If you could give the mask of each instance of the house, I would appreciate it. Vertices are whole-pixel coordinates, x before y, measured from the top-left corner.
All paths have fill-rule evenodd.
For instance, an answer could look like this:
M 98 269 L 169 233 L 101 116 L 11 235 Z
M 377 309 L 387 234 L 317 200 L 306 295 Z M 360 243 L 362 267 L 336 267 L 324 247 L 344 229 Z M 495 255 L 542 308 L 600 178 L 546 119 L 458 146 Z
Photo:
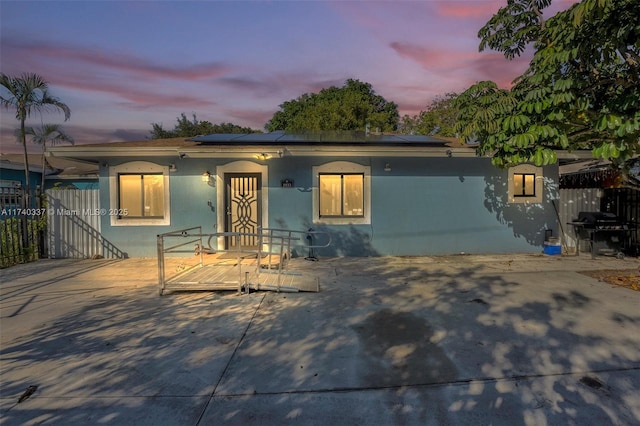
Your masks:
M 559 234 L 558 212 L 553 203 L 558 197 L 558 165 L 543 166 L 522 165 L 506 170 L 495 168 L 488 157 L 478 157 L 474 148 L 454 141 L 425 136 L 333 132 L 301 133 L 272 132 L 260 134 L 215 134 L 187 139 L 181 138 L 53 147 L 49 152 L 52 157 L 99 163 L 99 180 L 102 236 L 128 256 L 156 256 L 156 235 L 170 231 L 202 225 L 202 233 L 229 232 L 255 232 L 260 226 L 285 229 L 327 231 L 332 235 L 332 245 L 319 251 L 319 255 L 359 256 L 482 253 L 542 252 L 545 236 Z M 306 255 L 303 238 L 295 249 L 296 254 Z M 218 241 L 215 248 L 222 249 L 234 242 Z M 578 158 L 576 154 L 558 153 L 563 158 Z

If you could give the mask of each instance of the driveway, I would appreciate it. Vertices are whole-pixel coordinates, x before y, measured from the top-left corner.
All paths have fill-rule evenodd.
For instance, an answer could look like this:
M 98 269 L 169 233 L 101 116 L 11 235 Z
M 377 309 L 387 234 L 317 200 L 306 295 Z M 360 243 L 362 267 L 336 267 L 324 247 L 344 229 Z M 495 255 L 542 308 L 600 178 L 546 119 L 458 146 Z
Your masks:
M 636 270 L 640 265 L 637 259 L 625 259 L 530 255 L 460 256 L 388 258 L 332 258 L 310 263 L 294 258 L 291 268 L 320 277 L 320 293 L 218 292 L 174 293 L 158 297 L 155 259 L 99 260 L 44 260 L 0 271 L 0 425 L 47 424 L 207 425 L 216 424 L 420 425 L 469 424 L 537 425 L 552 424 L 639 424 L 640 415 L 640 292 L 610 285 L 579 273 L 588 269 Z M 21 403 L 17 401 L 30 385 L 38 388 Z

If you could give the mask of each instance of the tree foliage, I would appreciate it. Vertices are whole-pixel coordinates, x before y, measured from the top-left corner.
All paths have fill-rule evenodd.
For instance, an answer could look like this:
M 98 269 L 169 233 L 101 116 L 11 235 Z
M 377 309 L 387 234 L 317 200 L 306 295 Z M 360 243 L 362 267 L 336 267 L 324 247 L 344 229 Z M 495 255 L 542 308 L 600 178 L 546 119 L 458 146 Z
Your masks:
M 33 73 L 25 73 L 16 77 L 8 75 L 4 73 L 0 73 L 0 85 L 3 89 L 0 98 L 0 104 L 8 109 L 15 109 L 16 113 L 16 119 L 20 122 L 20 126 L 18 130 L 18 138 L 23 147 L 24 156 L 25 176 L 26 180 L 25 185 L 26 195 L 31 196 L 30 190 L 29 167 L 26 140 L 26 120 L 30 117 L 33 112 L 39 112 L 58 111 L 63 113 L 66 121 L 70 118 L 70 108 L 58 99 L 50 94 L 48 84 L 43 77 Z
M 65 133 L 60 124 L 42 124 L 42 126 L 34 128 L 35 127 L 27 127 L 25 130 L 25 134 L 31 136 L 31 141 L 42 146 L 42 174 L 41 187 L 42 193 L 44 196 L 44 189 L 46 169 L 48 165 L 46 158 L 46 146 L 48 142 L 52 147 L 60 143 L 67 143 L 74 144 L 74 139 Z
M 500 89 L 492 82 L 479 82 L 460 95 L 456 102 L 461 112 L 455 129 L 464 137 L 476 137 L 481 141 L 479 149 L 481 154 L 493 153 L 493 164 L 503 167 L 524 162 L 532 162 L 538 165 L 551 164 L 557 161 L 555 149 L 591 149 L 595 157 L 621 162 L 640 153 L 640 14 L 635 0 L 584 0 L 544 22 L 539 21 L 534 47 L 535 53 L 526 72 L 515 80 L 515 84 L 510 90 Z M 489 41 L 497 32 L 486 33 L 480 48 L 488 46 L 503 51 L 507 57 L 518 52 L 519 47 L 535 32 L 520 31 L 507 38 L 506 33 L 499 38 L 508 42 Z M 512 15 L 503 15 L 504 28 L 513 28 Z
M 551 0 L 507 0 L 507 6 L 502 8 L 480 29 L 478 36 L 481 40 L 479 50 L 483 51 L 487 48 L 502 52 L 507 59 L 512 59 L 516 56 L 520 56 L 529 44 L 537 40 L 545 26 L 542 11 L 551 4 Z
M 380 131 L 391 131 L 396 130 L 399 119 L 397 104 L 388 101 L 374 91 L 371 84 L 352 79 L 348 79 L 342 87 L 333 86 L 322 90 L 318 93 L 306 93 L 293 100 L 287 101 L 280 105 L 280 110 L 275 113 L 265 126 L 268 131 L 285 130 L 290 131 L 355 130 L 376 129 Z
M 177 122 L 173 130 L 164 130 L 162 124 L 152 123 L 151 139 L 157 139 L 179 137 L 195 137 L 193 136 L 221 133 L 240 134 L 249 133 L 261 133 L 261 131 L 252 129 L 248 127 L 242 127 L 236 124 L 228 123 L 213 124 L 208 121 L 199 121 L 194 113 L 191 120 L 188 119 L 185 113 L 181 113 L 181 116 L 177 118 Z
M 451 92 L 441 96 L 436 97 L 425 110 L 414 116 L 404 115 L 401 121 L 399 131 L 405 134 L 428 135 L 437 135 L 451 137 L 455 136 L 454 126 L 457 120 L 458 113 L 458 109 L 455 104 L 455 99 L 459 96 L 457 93 Z

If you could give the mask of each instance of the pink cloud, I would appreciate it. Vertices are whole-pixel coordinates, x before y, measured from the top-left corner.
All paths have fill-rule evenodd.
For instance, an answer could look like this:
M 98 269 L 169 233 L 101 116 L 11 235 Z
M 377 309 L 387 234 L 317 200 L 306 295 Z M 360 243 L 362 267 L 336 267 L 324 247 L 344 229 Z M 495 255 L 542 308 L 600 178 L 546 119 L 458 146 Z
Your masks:
M 262 130 L 267 121 L 271 119 L 276 110 L 270 111 L 262 111 L 245 109 L 230 108 L 223 110 L 229 117 L 233 118 L 232 122 L 239 125 L 253 128 L 257 130 Z M 256 125 L 255 123 L 261 123 L 260 125 Z
M 165 92 L 157 90 L 153 88 L 148 88 L 143 84 L 133 84 L 125 79 L 110 80 L 96 79 L 82 75 L 65 73 L 66 72 L 53 72 L 50 79 L 60 86 L 76 90 L 105 93 L 118 98 L 126 100 L 125 106 L 136 109 L 141 110 L 163 106 L 168 106 L 180 108 L 211 107 L 217 103 L 201 95 L 188 95 L 183 92 L 177 93 L 170 93 L 176 90 L 171 88 L 171 92 Z
M 393 42 L 389 46 L 402 57 L 417 63 L 426 70 L 445 76 L 451 77 L 451 73 L 465 77 L 463 82 L 468 85 L 481 80 L 492 80 L 504 87 L 510 86 L 513 79 L 525 71 L 530 57 L 526 55 L 510 61 L 505 59 L 502 54 L 495 52 L 459 51 L 419 46 L 411 43 Z
M 474 19 L 482 19 L 487 20 L 501 8 L 506 6 L 505 0 L 487 0 L 478 2 L 468 1 L 461 2 L 459 1 L 437 1 L 433 2 L 436 11 L 440 16 L 453 18 Z M 554 0 L 550 6 L 542 11 L 545 17 L 550 17 L 554 15 L 559 11 L 568 9 L 572 5 L 581 0 Z
M 511 86 L 514 79 L 526 71 L 529 61 L 529 57 L 519 57 L 512 60 L 508 60 L 498 53 L 488 53 L 484 52 L 482 57 L 478 57 L 469 64 L 470 68 L 479 76 L 478 80 L 491 80 L 497 83 L 501 87 L 506 88 Z
M 425 110 L 429 102 L 421 103 L 411 103 L 403 102 L 398 104 L 398 108 L 400 117 L 407 115 L 411 116 L 416 115 Z
M 468 2 L 457 2 L 439 1 L 435 3 L 436 12 L 441 16 L 456 18 L 487 18 L 498 11 L 498 9 L 504 5 L 504 2 L 498 1 Z
M 126 72 L 134 75 L 139 78 L 147 79 L 166 78 L 184 80 L 199 80 L 220 77 L 229 73 L 230 67 L 226 65 L 215 63 L 188 65 L 177 67 L 166 66 L 151 62 L 136 56 L 114 52 L 98 51 L 94 49 L 75 46 L 58 46 L 42 42 L 36 43 L 21 43 L 9 40 L 4 42 L 6 49 L 13 50 L 21 55 L 33 56 L 45 61 L 63 62 L 69 66 L 85 66 L 102 68 L 117 72 Z
M 106 55 L 102 53 L 94 53 L 87 49 L 71 47 L 58 48 L 44 44 L 21 44 L 9 42 L 3 54 L 12 67 L 7 73 L 20 72 L 19 68 L 42 74 L 51 85 L 73 90 L 104 93 L 123 100 L 126 107 L 141 110 L 163 106 L 192 109 L 202 107 L 210 107 L 216 104 L 200 90 L 191 87 L 187 91 L 180 83 L 189 84 L 204 79 L 219 77 L 228 72 L 228 67 L 220 65 L 197 65 L 180 68 L 165 67 L 146 62 L 136 57 L 125 55 Z M 160 86 L 154 79 L 169 78 L 179 81 Z
M 412 43 L 402 42 L 391 42 L 389 46 L 402 57 L 406 58 L 419 64 L 423 67 L 431 69 L 437 68 L 446 69 L 454 67 L 459 64 L 460 60 L 470 56 L 470 53 L 421 46 Z

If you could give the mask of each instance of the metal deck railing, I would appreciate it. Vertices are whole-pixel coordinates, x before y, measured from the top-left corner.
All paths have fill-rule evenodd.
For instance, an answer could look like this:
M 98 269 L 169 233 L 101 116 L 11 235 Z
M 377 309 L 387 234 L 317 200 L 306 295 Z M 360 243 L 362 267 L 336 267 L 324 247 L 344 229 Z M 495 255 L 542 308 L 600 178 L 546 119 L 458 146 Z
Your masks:
M 212 233 L 202 233 L 202 227 L 198 226 L 157 235 L 159 294 L 163 295 L 165 291 L 230 290 L 242 291 L 257 290 L 290 291 L 319 291 L 319 283 L 317 278 L 309 277 L 299 272 L 288 270 L 288 261 L 291 256 L 292 243 L 307 239 L 310 243 L 304 247 L 312 250 L 316 248 L 328 247 L 331 243 L 331 236 L 325 231 L 299 231 L 271 228 L 259 228 L 257 233 L 226 232 Z M 199 256 L 191 265 L 179 265 L 174 274 L 169 273 L 169 264 L 174 257 L 177 259 L 188 254 Z M 223 250 L 218 249 L 220 240 L 225 239 L 232 248 Z M 313 238 L 320 235 L 324 236 L 323 244 L 312 245 Z M 257 240 L 257 246 L 242 245 L 242 241 Z

